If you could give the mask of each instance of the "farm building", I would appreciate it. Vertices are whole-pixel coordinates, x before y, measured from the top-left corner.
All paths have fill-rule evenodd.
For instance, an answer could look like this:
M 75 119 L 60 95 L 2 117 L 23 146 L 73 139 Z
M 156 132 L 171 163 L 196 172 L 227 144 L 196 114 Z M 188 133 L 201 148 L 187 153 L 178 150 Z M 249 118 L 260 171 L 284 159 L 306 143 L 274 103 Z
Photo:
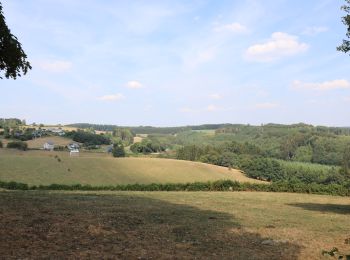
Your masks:
M 46 150 L 50 150 L 50 151 L 54 150 L 54 143 L 51 141 L 47 141 L 49 142 L 44 143 L 43 148 Z
M 80 147 L 80 145 L 76 143 L 71 143 L 67 145 L 68 149 L 71 150 L 78 150 Z
M 79 150 L 77 149 L 72 149 L 74 150 L 70 150 L 70 156 L 79 156 Z

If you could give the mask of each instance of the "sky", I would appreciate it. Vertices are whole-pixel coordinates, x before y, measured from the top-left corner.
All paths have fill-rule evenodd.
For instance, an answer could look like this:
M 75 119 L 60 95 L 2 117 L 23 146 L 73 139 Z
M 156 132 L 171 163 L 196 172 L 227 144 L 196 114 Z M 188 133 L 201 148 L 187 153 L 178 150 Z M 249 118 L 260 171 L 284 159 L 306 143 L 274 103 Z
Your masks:
M 208 123 L 238 123 L 259 125 L 269 123 L 281 123 L 286 124 L 302 122 L 315 125 L 350 126 L 350 55 L 336 51 L 336 47 L 345 39 L 346 28 L 340 20 L 346 13 L 339 8 L 346 2 L 342 0 L 313 0 L 303 1 L 281 0 L 212 0 L 143 1 L 85 0 L 1 0 L 7 24 L 13 34 L 17 36 L 31 63 L 33 69 L 17 80 L 7 79 L 0 80 L 0 117 L 26 119 L 27 123 L 64 124 L 81 122 L 135 126 L 142 125 L 165 126 L 192 125 Z

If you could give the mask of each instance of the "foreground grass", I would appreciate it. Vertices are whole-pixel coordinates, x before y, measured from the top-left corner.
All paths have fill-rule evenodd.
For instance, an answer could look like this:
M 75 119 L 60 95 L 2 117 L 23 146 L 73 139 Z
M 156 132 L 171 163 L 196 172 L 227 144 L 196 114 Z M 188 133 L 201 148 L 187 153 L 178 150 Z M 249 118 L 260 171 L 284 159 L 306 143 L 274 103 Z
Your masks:
M 350 236 L 350 209 L 348 198 L 315 195 L 295 194 L 235 192 L 236 193 L 210 192 L 87 192 L 1 191 L 0 196 L 0 250 L 2 258 L 97 258 L 150 259 L 185 259 L 321 259 L 321 249 L 329 249 L 335 246 L 346 253 L 350 251 L 349 245 L 344 244 L 344 240 Z M 261 244 L 268 239 L 277 241 L 271 245 Z
M 237 170 L 229 170 L 224 167 L 195 162 L 166 159 L 150 158 L 114 158 L 105 154 L 97 153 L 81 153 L 80 157 L 69 157 L 69 152 L 57 152 L 31 151 L 21 152 L 16 150 L 6 149 L 0 149 L 0 181 L 13 181 L 25 183 L 32 185 L 67 184 L 65 185 L 78 184 L 87 184 L 96 186 L 141 183 L 141 184 L 160 183 L 171 183 L 202 182 L 220 180 L 225 179 L 246 182 L 258 183 L 258 180 L 247 178 L 244 174 Z

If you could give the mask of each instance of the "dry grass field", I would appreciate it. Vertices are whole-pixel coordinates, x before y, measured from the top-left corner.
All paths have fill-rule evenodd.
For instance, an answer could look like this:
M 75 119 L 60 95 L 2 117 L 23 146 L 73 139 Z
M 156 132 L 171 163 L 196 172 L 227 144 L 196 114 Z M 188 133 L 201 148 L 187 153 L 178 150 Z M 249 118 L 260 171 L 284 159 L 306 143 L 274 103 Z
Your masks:
M 248 178 L 244 174 L 237 170 L 229 170 L 224 167 L 217 166 L 196 162 L 154 158 L 115 158 L 105 153 L 99 153 L 81 152 L 80 157 L 70 157 L 68 152 L 30 151 L 20 151 L 9 149 L 0 149 L 0 180 L 5 181 L 14 181 L 26 183 L 32 185 L 47 184 L 88 184 L 96 186 L 101 185 L 131 184 L 136 183 L 148 184 L 149 183 L 182 183 L 200 181 L 213 181 L 223 179 L 237 180 L 243 182 L 260 182 L 260 181 Z
M 343 242 L 350 237 L 350 207 L 348 198 L 316 195 L 279 193 L 241 192 L 84 192 L 0 191 L 0 250 L 2 258 L 31 259 L 45 258 L 52 259 L 75 259 L 79 258 L 108 259 L 285 259 L 323 259 L 320 251 L 336 247 L 344 253 L 350 253 L 350 246 Z
M 28 144 L 28 148 L 43 148 L 43 146 L 46 142 L 51 141 L 53 142 L 56 147 L 56 145 L 61 146 L 65 146 L 73 142 L 72 139 L 67 138 L 58 136 L 49 136 L 47 137 L 37 138 L 32 140 L 26 141 Z

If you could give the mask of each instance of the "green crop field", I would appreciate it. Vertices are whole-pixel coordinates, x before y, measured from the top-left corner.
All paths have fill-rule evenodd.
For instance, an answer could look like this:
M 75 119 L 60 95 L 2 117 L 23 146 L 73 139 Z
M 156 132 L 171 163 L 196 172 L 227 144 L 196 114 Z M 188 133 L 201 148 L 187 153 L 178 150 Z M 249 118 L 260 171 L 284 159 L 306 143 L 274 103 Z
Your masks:
M 87 152 L 83 153 L 78 157 L 70 157 L 68 152 L 30 151 L 23 152 L 9 149 L 0 149 L 0 180 L 5 181 L 14 181 L 26 183 L 31 185 L 48 184 L 88 184 L 96 186 L 101 185 L 108 185 L 140 183 L 144 184 L 151 183 L 182 183 L 200 181 L 211 181 L 223 179 L 237 180 L 244 182 L 259 182 L 259 181 L 245 177 L 245 175 L 237 170 L 196 162 L 154 158 L 114 158 L 110 155 L 99 153 L 91 153 Z
M 350 237 L 350 208 L 348 198 L 316 195 L 277 193 L 245 192 L 54 192 L 32 191 L 0 191 L 0 250 L 2 258 L 22 258 L 35 259 L 39 258 L 68 259 L 84 258 L 103 259 L 322 259 L 321 250 L 329 250 L 336 246 L 342 253 L 350 253 L 350 245 L 345 243 Z

